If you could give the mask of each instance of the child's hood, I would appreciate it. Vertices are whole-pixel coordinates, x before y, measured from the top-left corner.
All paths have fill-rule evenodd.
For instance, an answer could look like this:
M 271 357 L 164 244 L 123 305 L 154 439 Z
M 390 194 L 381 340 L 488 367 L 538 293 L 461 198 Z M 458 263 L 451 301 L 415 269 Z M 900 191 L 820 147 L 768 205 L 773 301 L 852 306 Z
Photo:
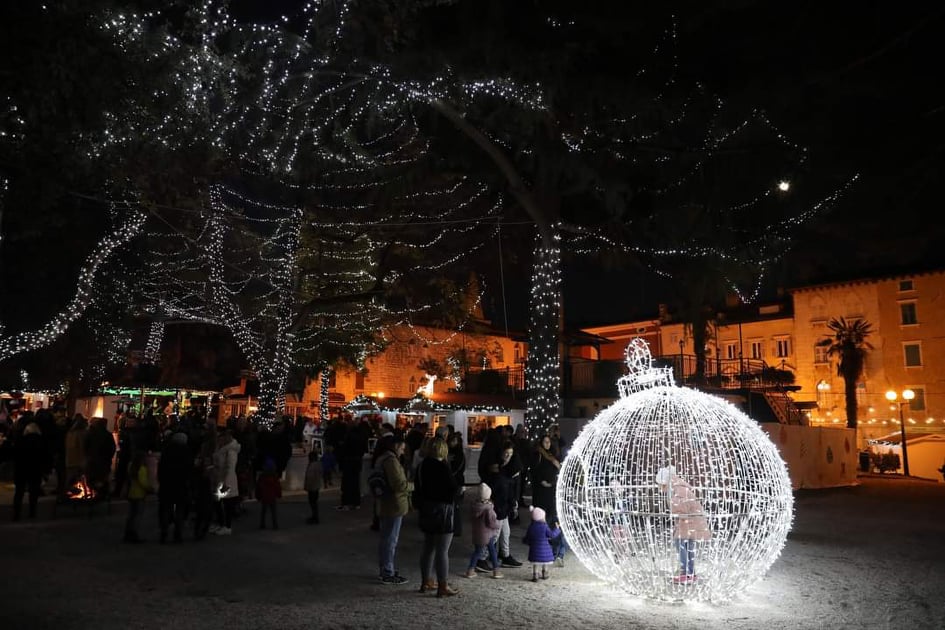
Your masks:
M 472 505 L 472 513 L 475 518 L 479 518 L 481 517 L 490 510 L 493 509 L 493 504 L 490 502 L 475 501 Z

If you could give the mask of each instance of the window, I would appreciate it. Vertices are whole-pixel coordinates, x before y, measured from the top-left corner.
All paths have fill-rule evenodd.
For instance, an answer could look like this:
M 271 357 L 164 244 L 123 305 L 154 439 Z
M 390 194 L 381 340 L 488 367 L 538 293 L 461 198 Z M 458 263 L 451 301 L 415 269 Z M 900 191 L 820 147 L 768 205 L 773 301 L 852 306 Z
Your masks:
M 358 371 L 355 374 L 355 389 L 363 390 L 365 386 L 365 377 L 364 372 Z
M 522 348 L 520 344 L 516 343 L 514 346 L 514 360 L 515 364 L 524 363 L 524 358 L 522 355 Z
M 497 340 L 493 346 L 493 352 L 496 363 L 503 364 L 505 363 L 504 354 L 504 349 L 502 345 Z
M 725 359 L 738 359 L 738 345 L 735 343 L 729 342 L 725 344 Z
M 820 344 L 815 344 L 814 351 L 814 360 L 815 364 L 822 364 L 829 363 L 828 346 L 818 345 Z
M 779 358 L 786 358 L 790 356 L 790 342 L 789 338 L 785 338 L 781 339 L 776 339 L 776 356 Z
M 909 387 L 915 394 L 914 398 L 910 401 L 909 405 L 910 411 L 925 411 L 926 407 L 925 402 L 925 392 L 923 387 Z
M 921 354 L 921 347 L 919 343 L 907 343 L 903 345 L 904 355 L 904 363 L 906 367 L 919 367 L 922 365 Z
M 918 323 L 917 319 L 916 304 L 915 302 L 905 302 L 899 304 L 900 310 L 900 321 L 901 325 L 914 325 Z
M 750 357 L 753 359 L 759 359 L 759 360 L 764 358 L 763 346 L 763 342 L 759 340 L 750 342 Z
M 905 292 L 914 290 L 913 280 L 901 280 L 899 283 L 899 292 Z

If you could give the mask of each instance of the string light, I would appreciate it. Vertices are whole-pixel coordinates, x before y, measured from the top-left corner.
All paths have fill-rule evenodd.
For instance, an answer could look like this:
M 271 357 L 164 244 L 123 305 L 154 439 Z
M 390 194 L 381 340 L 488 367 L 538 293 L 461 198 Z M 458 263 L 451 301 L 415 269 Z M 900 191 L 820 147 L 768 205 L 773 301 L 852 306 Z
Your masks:
M 93 293 L 97 275 L 116 251 L 140 232 L 145 222 L 146 215 L 133 208 L 123 215 L 121 222 L 116 227 L 97 242 L 78 275 L 76 291 L 69 303 L 36 331 L 26 331 L 0 337 L 0 362 L 18 354 L 47 346 L 64 333 L 86 310 L 94 302 Z
M 526 379 L 527 395 L 526 428 L 532 438 L 546 432 L 549 427 L 556 422 L 560 413 L 560 360 L 558 344 L 559 334 L 559 316 L 561 304 L 561 290 L 560 233 L 556 224 L 551 245 L 540 244 L 536 248 L 533 266 L 530 302 L 529 336 L 530 342 L 526 359 Z
M 763 577 L 783 549 L 793 517 L 793 493 L 787 469 L 777 449 L 757 423 L 724 399 L 673 384 L 671 368 L 653 368 L 648 344 L 638 337 L 630 342 L 626 355 L 629 373 L 618 381 L 621 397 L 592 420 L 576 438 L 561 467 L 556 496 L 558 513 L 567 543 L 582 563 L 599 578 L 638 597 L 662 600 L 726 602 Z M 665 468 L 689 484 L 701 504 L 710 533 L 709 539 L 696 544 L 695 579 L 679 580 L 680 558 L 674 543 L 674 529 L 697 513 L 674 514 L 670 507 L 673 484 L 661 491 L 656 479 L 657 472 Z

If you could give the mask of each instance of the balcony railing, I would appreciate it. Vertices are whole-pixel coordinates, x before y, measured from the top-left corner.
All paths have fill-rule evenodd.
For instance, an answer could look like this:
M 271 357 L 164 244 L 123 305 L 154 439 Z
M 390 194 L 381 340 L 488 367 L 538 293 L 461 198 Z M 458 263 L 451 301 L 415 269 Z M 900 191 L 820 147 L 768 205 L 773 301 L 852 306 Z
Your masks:
M 513 394 L 525 391 L 525 385 L 524 364 L 501 368 L 470 368 L 465 376 L 464 390 L 470 393 L 483 394 Z

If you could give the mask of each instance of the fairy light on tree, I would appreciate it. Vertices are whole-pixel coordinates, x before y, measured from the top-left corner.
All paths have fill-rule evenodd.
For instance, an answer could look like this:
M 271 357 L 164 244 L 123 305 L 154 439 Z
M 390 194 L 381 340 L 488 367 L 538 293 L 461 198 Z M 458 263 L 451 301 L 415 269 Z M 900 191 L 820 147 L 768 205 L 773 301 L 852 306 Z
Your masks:
M 597 415 L 579 434 L 561 466 L 557 489 L 557 509 L 568 545 L 584 565 L 599 578 L 638 597 L 673 601 L 729 601 L 765 575 L 782 551 L 793 517 L 793 495 L 787 469 L 774 444 L 753 420 L 723 399 L 673 384 L 671 368 L 653 368 L 648 346 L 642 339 L 633 339 L 627 349 L 628 374 L 619 380 L 620 399 Z M 710 533 L 708 539 L 695 544 L 694 571 L 680 578 L 680 555 L 674 543 L 674 534 L 697 514 L 672 510 L 672 494 L 679 486 L 658 486 L 657 474 L 663 469 L 689 484 L 699 502 Z
M 530 300 L 529 338 L 531 342 L 526 361 L 527 405 L 526 422 L 530 435 L 537 436 L 546 431 L 550 425 L 556 423 L 560 413 L 559 387 L 560 383 L 560 364 L 558 347 L 561 305 L 561 253 L 557 245 L 557 234 L 552 247 L 539 246 L 536 250 L 537 259 L 534 263 Z
M 15 333 L 0 337 L 0 362 L 17 354 L 45 347 L 61 336 L 86 310 L 93 301 L 94 289 L 97 277 L 112 255 L 140 232 L 144 224 L 146 216 L 143 212 L 133 208 L 121 214 L 116 226 L 96 243 L 79 273 L 75 293 L 69 302 L 47 322 L 35 330 Z

